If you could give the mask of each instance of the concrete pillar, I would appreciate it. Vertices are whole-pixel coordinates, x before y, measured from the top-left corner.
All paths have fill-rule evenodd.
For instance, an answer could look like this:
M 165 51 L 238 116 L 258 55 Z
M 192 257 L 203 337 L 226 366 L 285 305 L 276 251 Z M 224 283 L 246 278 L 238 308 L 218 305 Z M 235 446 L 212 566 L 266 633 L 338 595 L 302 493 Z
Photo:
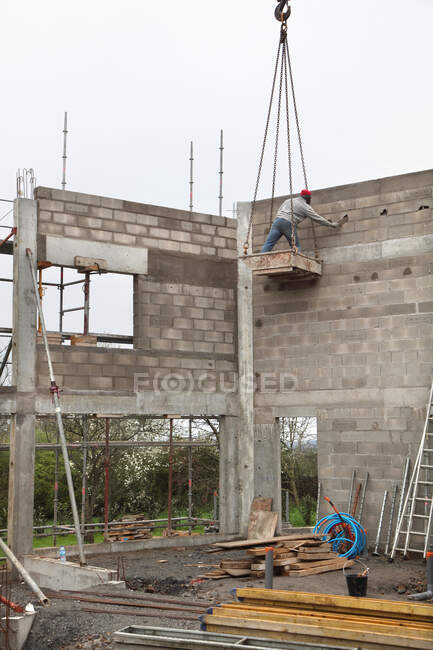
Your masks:
M 261 409 L 259 413 L 255 412 L 254 432 L 255 436 L 255 459 L 254 484 L 255 496 L 267 498 L 272 497 L 273 501 L 272 510 L 279 513 L 278 526 L 277 530 L 281 530 L 281 456 L 279 423 L 270 410 L 266 410 L 265 412 Z
M 238 474 L 239 454 L 239 417 L 224 416 L 220 418 L 220 465 L 219 506 L 220 532 L 227 535 L 234 534 L 239 532 L 239 496 L 241 488 Z
M 239 453 L 238 472 L 240 489 L 239 496 L 239 532 L 243 535 L 247 534 L 250 509 L 254 495 L 254 420 L 253 325 L 252 273 L 241 258 L 238 262 L 237 292 L 238 302 L 238 360 L 240 413 L 239 430 Z M 239 202 L 237 206 L 238 222 L 237 237 L 238 253 L 239 257 L 243 257 L 243 249 L 248 229 L 251 207 L 250 202 Z
M 8 542 L 14 554 L 20 557 L 32 551 L 33 531 L 34 469 L 36 362 L 36 306 L 31 274 L 26 248 L 30 248 L 36 260 L 37 202 L 29 199 L 16 199 L 14 209 L 14 225 L 17 229 L 14 246 L 13 275 L 14 279 L 13 294 L 13 350 L 12 383 L 16 388 L 16 411 L 11 420 L 9 479 L 8 530 Z

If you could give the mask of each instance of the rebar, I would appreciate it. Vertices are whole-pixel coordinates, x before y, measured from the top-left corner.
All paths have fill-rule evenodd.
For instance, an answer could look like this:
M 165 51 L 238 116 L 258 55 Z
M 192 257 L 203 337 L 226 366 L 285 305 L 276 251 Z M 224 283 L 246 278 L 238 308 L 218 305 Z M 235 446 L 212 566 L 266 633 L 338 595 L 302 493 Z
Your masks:
M 173 420 L 174 419 L 170 418 L 169 448 L 169 452 L 168 463 L 169 467 L 168 478 L 168 519 L 167 524 L 168 534 L 171 535 L 172 511 L 172 488 L 173 466 Z
M 355 481 L 356 475 L 356 469 L 353 469 L 352 474 L 351 484 L 348 502 L 347 513 L 350 513 L 352 504 L 353 494 Z
M 105 420 L 105 488 L 104 511 L 104 541 L 108 541 L 108 523 L 109 501 L 109 475 L 110 455 L 109 446 L 110 424 L 110 418 L 106 417 Z
M 360 507 L 359 516 L 358 520 L 360 524 L 361 523 L 364 505 L 365 501 L 365 497 L 369 476 L 369 472 L 366 472 L 365 477 L 363 483 L 361 496 Z
M 193 145 L 193 141 L 191 141 L 190 146 L 190 179 L 189 183 L 190 187 L 190 199 L 189 208 L 192 213 L 193 210 L 193 186 L 194 182 L 193 177 L 193 166 L 194 160 Z
M 66 184 L 66 171 L 67 149 L 67 136 L 68 132 L 67 127 L 67 112 L 65 112 L 64 115 L 63 141 L 62 170 L 62 190 L 65 190 Z
M 223 172 L 224 174 L 223 167 L 223 157 L 224 149 L 223 130 L 221 130 L 220 135 L 220 145 L 219 149 L 220 153 L 220 160 L 219 183 L 219 216 L 223 216 Z
M 392 532 L 392 528 L 394 516 L 395 508 L 397 497 L 398 487 L 398 483 L 395 483 L 393 487 L 393 493 L 392 497 L 390 513 L 389 522 L 386 540 L 384 555 L 388 557 L 389 550 L 389 546 Z
M 382 526 L 385 509 L 388 496 L 388 490 L 385 490 L 382 505 L 379 519 L 377 532 L 374 550 L 372 555 L 378 556 L 379 554 L 378 550 L 380 541 L 380 537 Z

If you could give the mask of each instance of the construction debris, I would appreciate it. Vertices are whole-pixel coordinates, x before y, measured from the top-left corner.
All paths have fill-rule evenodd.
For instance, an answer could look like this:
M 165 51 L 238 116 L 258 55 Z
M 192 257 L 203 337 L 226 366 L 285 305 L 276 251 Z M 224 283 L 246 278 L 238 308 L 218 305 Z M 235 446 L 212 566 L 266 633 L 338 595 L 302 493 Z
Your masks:
M 108 537 L 109 541 L 127 541 L 133 539 L 143 539 L 152 537 L 151 531 L 153 527 L 153 524 L 143 523 L 146 519 L 145 514 L 140 514 L 136 515 L 126 515 L 119 520 L 119 524 L 111 527 L 108 532 Z

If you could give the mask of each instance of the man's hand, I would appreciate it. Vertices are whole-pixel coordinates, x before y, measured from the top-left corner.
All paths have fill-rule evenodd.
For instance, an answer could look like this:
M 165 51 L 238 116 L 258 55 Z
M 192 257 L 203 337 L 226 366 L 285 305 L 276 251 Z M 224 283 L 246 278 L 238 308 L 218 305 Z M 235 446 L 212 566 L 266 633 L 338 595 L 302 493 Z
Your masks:
M 347 223 L 349 219 L 347 214 L 344 215 L 344 216 L 340 218 L 338 222 L 336 223 L 336 227 L 340 227 L 346 223 Z

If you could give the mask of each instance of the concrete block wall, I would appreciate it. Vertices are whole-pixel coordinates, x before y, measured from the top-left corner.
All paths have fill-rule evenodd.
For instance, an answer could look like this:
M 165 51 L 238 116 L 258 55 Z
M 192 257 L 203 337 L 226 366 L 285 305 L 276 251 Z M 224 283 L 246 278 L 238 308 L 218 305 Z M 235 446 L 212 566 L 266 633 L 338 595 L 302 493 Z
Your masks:
M 356 468 L 358 479 L 370 472 L 364 518 L 372 537 L 376 530 L 378 513 L 384 491 L 400 480 L 405 456 L 414 458 L 421 437 L 429 388 L 433 377 L 433 239 L 432 206 L 433 171 L 429 171 L 313 192 L 313 205 L 320 213 L 337 216 L 348 212 L 350 231 L 318 228 L 319 253 L 324 262 L 321 280 L 295 284 L 281 278 L 254 278 L 254 369 L 257 376 L 270 372 L 292 374 L 294 388 L 288 392 L 259 390 L 255 397 L 256 422 L 265 423 L 286 415 L 316 414 L 318 421 L 319 476 L 324 491 L 342 508 L 346 509 L 352 469 Z M 258 249 L 264 237 L 256 225 L 254 246 Z M 264 215 L 267 207 L 263 202 L 259 208 Z
M 190 389 L 214 391 L 234 386 L 236 367 L 235 278 L 236 220 L 221 217 L 41 187 L 35 191 L 38 202 L 38 234 L 59 237 L 59 245 L 67 238 L 147 249 L 148 258 L 148 275 L 134 275 L 134 350 L 61 346 L 53 347 L 54 367 L 58 383 L 67 389 L 133 391 L 138 377 L 140 390 L 161 390 L 174 374 L 178 379 L 185 378 Z M 46 363 L 43 348 L 39 346 L 38 383 L 41 388 L 47 381 Z

